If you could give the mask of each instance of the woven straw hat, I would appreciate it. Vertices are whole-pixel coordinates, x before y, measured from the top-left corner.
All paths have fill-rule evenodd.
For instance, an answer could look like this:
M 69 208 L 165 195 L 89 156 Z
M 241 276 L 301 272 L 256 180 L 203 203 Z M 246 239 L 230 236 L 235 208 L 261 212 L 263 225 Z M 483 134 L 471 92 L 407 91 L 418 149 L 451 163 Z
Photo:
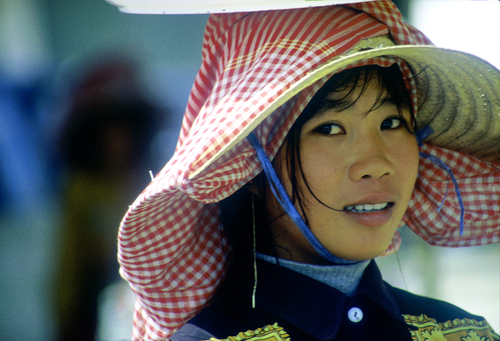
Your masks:
M 419 151 L 431 157 L 421 158 L 416 186 L 403 222 L 430 244 L 457 247 L 499 242 L 500 235 L 500 72 L 484 60 L 461 52 L 436 48 L 417 30 L 403 23 L 400 14 L 390 1 L 375 1 L 347 5 L 277 11 L 210 15 L 204 37 L 202 65 L 191 92 L 176 152 L 173 157 L 129 209 L 120 226 L 119 239 L 119 258 L 122 276 L 127 279 L 137 295 L 136 311 L 134 319 L 134 339 L 166 339 L 203 306 L 217 287 L 224 273 L 226 244 L 220 233 L 218 201 L 229 196 L 262 171 L 261 164 L 246 137 L 253 132 L 270 159 L 274 157 L 292 124 L 315 93 L 332 74 L 351 67 L 372 64 L 384 66 L 399 64 L 413 93 L 418 128 L 429 133 Z M 448 190 L 451 172 L 460 191 Z M 388 252 L 397 248 L 400 237 L 396 234 Z

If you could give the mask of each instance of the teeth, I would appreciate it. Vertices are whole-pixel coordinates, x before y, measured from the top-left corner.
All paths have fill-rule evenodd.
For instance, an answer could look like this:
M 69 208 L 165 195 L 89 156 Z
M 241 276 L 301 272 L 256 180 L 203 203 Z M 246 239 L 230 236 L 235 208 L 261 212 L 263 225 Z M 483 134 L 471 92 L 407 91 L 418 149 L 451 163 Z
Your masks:
M 364 212 L 377 211 L 385 209 L 389 204 L 390 203 L 384 203 L 380 204 L 370 204 L 358 205 L 346 206 L 346 210 L 350 211 L 359 212 Z

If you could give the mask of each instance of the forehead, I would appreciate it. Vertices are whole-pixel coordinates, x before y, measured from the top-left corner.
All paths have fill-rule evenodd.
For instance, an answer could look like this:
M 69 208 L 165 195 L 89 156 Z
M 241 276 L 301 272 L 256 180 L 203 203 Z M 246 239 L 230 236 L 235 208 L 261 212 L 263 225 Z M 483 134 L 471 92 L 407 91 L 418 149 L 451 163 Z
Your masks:
M 391 95 L 384 86 L 380 79 L 376 76 L 368 78 L 363 78 L 339 88 L 329 92 L 324 95 L 324 99 L 320 102 L 315 113 L 313 113 L 312 117 L 321 117 L 325 112 L 343 114 L 350 112 L 348 109 L 353 107 L 358 103 L 373 109 L 373 108 L 381 106 L 387 103 L 393 104 L 391 99 Z M 366 113 L 370 112 L 372 110 L 368 110 Z

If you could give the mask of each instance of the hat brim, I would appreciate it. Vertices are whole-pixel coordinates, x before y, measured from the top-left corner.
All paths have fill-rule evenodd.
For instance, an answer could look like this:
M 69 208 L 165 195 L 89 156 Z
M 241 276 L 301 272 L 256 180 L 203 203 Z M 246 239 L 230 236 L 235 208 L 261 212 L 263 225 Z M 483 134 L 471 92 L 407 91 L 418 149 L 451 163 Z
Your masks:
M 429 126 L 433 132 L 425 141 L 439 147 L 462 152 L 477 158 L 489 161 L 500 161 L 500 71 L 486 61 L 478 57 L 464 52 L 430 46 L 420 46 L 410 45 L 377 48 L 359 52 L 333 59 L 296 82 L 286 86 L 287 90 L 276 96 L 266 108 L 256 115 L 255 119 L 242 129 L 237 136 L 224 146 L 208 160 L 189 175 L 189 179 L 194 179 L 221 156 L 241 141 L 274 111 L 304 89 L 326 76 L 333 74 L 365 60 L 384 57 L 401 59 L 409 66 L 417 81 L 419 108 L 416 119 L 418 128 Z M 222 132 L 213 131 L 214 137 Z M 209 142 L 211 137 L 207 136 Z
M 167 0 L 106 0 L 110 3 L 119 7 L 120 11 L 127 13 L 144 14 L 203 14 L 220 13 L 251 12 L 262 11 L 314 7 L 370 1 L 372 0 L 325 0 L 313 2 L 309 0 L 220 0 L 216 1 L 212 0 L 191 0 L 187 1 Z

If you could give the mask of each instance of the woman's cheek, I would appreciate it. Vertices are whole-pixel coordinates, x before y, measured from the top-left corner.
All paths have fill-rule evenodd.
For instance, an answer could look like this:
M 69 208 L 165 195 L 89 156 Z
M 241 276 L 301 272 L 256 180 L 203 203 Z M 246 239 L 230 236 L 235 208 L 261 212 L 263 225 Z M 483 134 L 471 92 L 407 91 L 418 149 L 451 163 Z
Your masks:
M 302 143 L 301 153 L 302 169 L 308 181 L 311 181 L 325 179 L 337 175 L 337 170 L 340 164 L 339 159 L 339 151 L 329 146 L 324 146 L 319 142 Z

